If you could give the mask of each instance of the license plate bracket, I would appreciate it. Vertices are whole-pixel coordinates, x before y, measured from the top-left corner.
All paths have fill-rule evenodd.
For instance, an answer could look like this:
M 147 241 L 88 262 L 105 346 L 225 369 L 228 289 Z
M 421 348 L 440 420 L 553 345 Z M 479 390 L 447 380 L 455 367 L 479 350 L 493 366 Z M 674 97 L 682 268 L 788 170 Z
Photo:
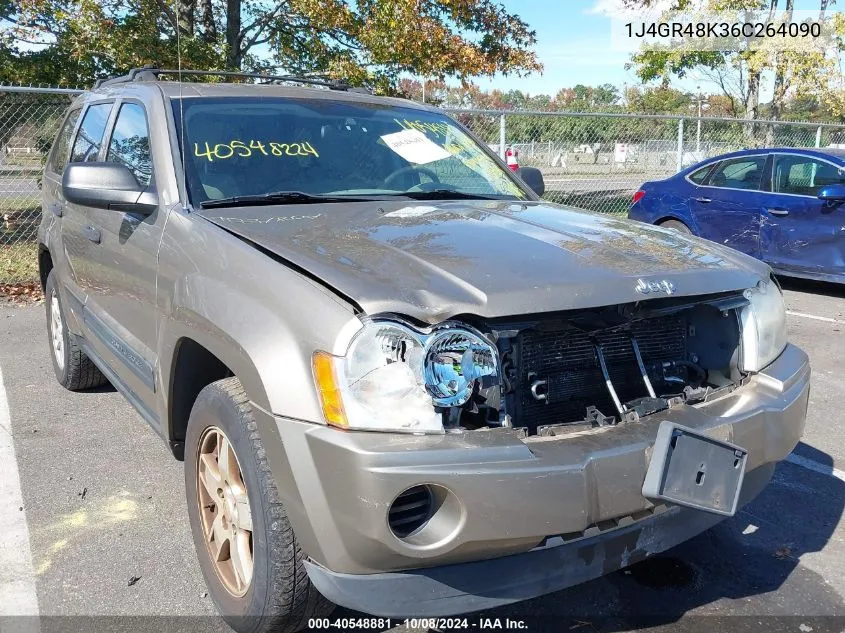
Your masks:
M 657 499 L 683 506 L 732 517 L 736 512 L 747 460 L 747 450 L 730 443 L 714 439 L 688 428 L 669 421 L 663 421 L 660 425 L 642 490 L 646 498 Z

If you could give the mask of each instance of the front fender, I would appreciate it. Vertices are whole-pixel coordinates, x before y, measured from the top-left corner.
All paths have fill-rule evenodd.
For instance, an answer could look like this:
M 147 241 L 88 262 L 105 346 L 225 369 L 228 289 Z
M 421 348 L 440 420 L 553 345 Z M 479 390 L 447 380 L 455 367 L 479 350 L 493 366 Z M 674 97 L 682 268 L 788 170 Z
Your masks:
M 159 307 L 162 316 L 159 329 L 159 384 L 169 385 L 178 341 L 184 337 L 194 340 L 222 361 L 241 381 L 251 401 L 266 412 L 311 422 L 322 422 L 322 413 L 312 378 L 311 357 L 317 349 L 333 351 L 337 337 L 356 317 L 352 308 L 326 289 L 232 235 L 196 216 L 173 213 L 163 237 L 159 260 Z M 160 411 L 168 412 L 167 394 L 161 394 Z

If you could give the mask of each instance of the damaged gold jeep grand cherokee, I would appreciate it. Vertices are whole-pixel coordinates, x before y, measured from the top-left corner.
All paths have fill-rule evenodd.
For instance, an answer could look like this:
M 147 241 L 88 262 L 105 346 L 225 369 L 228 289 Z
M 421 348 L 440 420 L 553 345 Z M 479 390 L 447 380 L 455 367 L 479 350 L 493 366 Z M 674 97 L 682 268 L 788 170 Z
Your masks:
M 205 84 L 158 80 L 169 72 L 141 68 L 85 94 L 72 106 L 45 168 L 40 260 L 55 373 L 62 384 L 73 390 L 110 380 L 185 462 L 188 511 L 200 563 L 215 604 L 240 631 L 293 630 L 337 604 L 384 616 L 453 615 L 521 600 L 580 583 L 663 551 L 711 527 L 758 494 L 802 435 L 811 373 L 805 353 L 786 342 L 784 298 L 767 265 L 724 247 L 672 231 L 544 203 L 539 171 L 512 172 L 462 126 L 435 108 L 355 92 L 335 83 L 310 89 L 288 85 Z

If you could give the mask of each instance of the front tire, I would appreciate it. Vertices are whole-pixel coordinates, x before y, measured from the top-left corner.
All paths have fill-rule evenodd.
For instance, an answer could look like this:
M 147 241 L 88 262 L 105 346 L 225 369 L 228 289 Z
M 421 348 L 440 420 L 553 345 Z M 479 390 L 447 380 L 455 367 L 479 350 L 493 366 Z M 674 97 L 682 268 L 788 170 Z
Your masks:
M 73 391 L 88 389 L 103 385 L 108 381 L 93 362 L 82 350 L 79 339 L 68 331 L 63 304 L 57 286 L 55 272 L 50 271 L 45 286 L 45 298 L 48 338 L 54 372 L 59 383 L 67 389 Z
M 185 477 L 188 511 L 197 555 L 212 600 L 229 625 L 239 633 L 292 632 L 306 627 L 309 618 L 327 616 L 334 607 L 311 584 L 303 564 L 305 557 L 292 530 L 266 460 L 264 448 L 245 392 L 238 378 L 227 378 L 208 385 L 198 395 L 190 415 L 185 446 Z

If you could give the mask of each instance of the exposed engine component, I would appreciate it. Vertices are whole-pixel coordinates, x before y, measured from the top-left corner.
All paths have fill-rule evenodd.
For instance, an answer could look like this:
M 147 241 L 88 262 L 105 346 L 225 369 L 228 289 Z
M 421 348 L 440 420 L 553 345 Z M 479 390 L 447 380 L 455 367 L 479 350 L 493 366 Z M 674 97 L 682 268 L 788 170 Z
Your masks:
M 551 435 L 633 421 L 680 403 L 694 403 L 707 398 L 716 391 L 735 386 L 743 379 L 738 367 L 740 337 L 737 309 L 743 305 L 742 297 L 724 296 L 692 302 L 688 299 L 652 300 L 637 306 L 617 306 L 518 323 L 493 324 L 489 329 L 499 348 L 501 372 L 499 386 L 477 388 L 464 407 L 449 414 L 449 426 L 467 429 L 501 426 L 526 427 L 528 434 Z

